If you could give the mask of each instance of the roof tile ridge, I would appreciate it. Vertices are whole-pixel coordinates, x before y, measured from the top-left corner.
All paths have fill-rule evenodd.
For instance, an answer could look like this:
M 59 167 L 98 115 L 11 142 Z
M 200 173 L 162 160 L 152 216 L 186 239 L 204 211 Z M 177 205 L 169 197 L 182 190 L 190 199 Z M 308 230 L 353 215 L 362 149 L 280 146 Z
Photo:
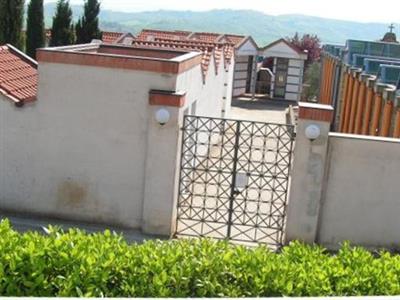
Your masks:
M 8 47 L 10 51 L 11 52 L 15 55 L 17 56 L 33 67 L 37 69 L 38 65 L 38 62 L 27 55 L 15 47 L 10 44 L 7 44 Z

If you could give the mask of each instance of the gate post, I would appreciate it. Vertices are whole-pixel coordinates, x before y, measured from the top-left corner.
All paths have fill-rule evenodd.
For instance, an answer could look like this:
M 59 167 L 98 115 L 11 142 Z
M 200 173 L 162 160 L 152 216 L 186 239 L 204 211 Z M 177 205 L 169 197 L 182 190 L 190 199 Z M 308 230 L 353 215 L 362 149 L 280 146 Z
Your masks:
M 180 145 L 181 141 L 180 127 L 183 117 L 183 109 L 185 105 L 185 93 L 155 90 L 149 92 L 148 131 L 147 149 L 145 165 L 144 184 L 144 193 L 142 213 L 142 231 L 145 233 L 166 236 L 170 236 L 174 230 L 175 222 L 175 211 L 178 186 Z M 156 112 L 163 108 L 169 112 L 169 120 L 165 123 L 160 123 L 156 119 Z
M 299 105 L 299 116 L 297 128 L 297 134 L 295 143 L 294 158 L 292 173 L 287 215 L 287 222 L 285 238 L 285 243 L 295 240 L 299 240 L 308 243 L 314 243 L 316 240 L 318 225 L 319 211 L 323 187 L 328 147 L 328 136 L 331 124 L 333 120 L 334 112 L 333 106 L 300 102 Z M 320 132 L 318 136 L 318 130 L 313 138 L 312 130 L 316 125 Z

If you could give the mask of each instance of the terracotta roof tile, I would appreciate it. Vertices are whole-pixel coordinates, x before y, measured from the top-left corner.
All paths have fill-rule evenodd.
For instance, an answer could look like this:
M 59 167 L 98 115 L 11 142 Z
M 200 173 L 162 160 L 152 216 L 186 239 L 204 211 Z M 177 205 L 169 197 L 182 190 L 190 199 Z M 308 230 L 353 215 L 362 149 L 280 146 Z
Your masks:
M 222 57 L 226 58 L 225 59 L 225 64 L 229 64 L 231 61 L 233 53 L 233 45 L 229 44 L 217 43 L 213 43 L 205 41 L 193 40 L 190 39 L 186 40 L 178 40 L 163 38 L 158 37 L 151 41 L 138 39 L 133 41 L 133 45 L 154 48 L 182 49 L 186 50 L 202 52 L 202 72 L 204 77 L 206 76 L 209 68 L 210 61 L 213 57 L 215 60 L 215 64 L 217 68 L 221 62 Z
M 192 40 L 197 40 L 201 41 L 210 42 L 214 43 L 218 41 L 218 38 L 220 38 L 221 34 L 214 33 L 200 32 L 196 32 L 189 36 L 189 38 Z
M 236 46 L 240 44 L 247 37 L 242 35 L 227 34 L 204 32 L 177 31 L 157 30 L 145 29 L 141 31 L 137 39 L 144 40 L 153 40 L 157 38 L 176 40 L 195 40 L 199 41 L 215 43 L 220 42 L 228 42 L 233 44 Z
M 240 44 L 246 37 L 241 35 L 240 35 L 227 34 L 222 37 L 229 41 L 233 43 L 236 46 Z
M 0 46 L 0 93 L 1 93 L 15 101 L 27 102 L 36 100 L 38 79 L 37 63 L 10 45 L 3 46 Z
M 176 40 L 185 40 L 191 33 L 192 32 L 184 31 L 167 31 L 159 30 L 143 29 L 136 39 L 140 40 L 151 41 L 157 38 L 167 39 Z
M 119 32 L 108 32 L 106 31 L 102 33 L 102 41 L 105 43 L 113 43 L 117 41 L 120 37 L 124 35 L 123 33 Z

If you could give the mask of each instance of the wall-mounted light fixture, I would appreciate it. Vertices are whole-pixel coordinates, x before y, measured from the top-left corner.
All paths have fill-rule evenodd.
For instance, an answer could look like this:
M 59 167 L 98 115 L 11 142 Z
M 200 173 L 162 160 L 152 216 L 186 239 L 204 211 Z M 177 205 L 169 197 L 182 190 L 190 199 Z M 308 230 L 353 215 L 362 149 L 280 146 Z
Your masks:
M 310 140 L 313 141 L 320 137 L 321 133 L 320 127 L 319 126 L 314 124 L 311 124 L 306 127 L 305 132 L 306 137 Z
M 156 111 L 155 116 L 156 121 L 162 126 L 169 122 L 170 118 L 170 113 L 167 109 L 163 108 L 161 108 Z

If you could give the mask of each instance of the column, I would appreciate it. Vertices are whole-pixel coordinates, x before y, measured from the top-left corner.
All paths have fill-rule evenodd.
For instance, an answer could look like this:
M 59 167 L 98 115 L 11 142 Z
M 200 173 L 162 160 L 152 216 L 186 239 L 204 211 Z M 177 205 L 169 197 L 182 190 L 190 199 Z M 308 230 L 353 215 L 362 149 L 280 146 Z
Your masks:
M 145 233 L 169 236 L 174 232 L 176 207 L 176 203 L 179 180 L 180 149 L 181 139 L 180 129 L 183 116 L 183 108 L 185 104 L 185 94 L 166 91 L 150 91 L 149 100 L 148 134 L 145 176 L 145 190 L 143 202 L 143 209 L 142 213 L 143 219 L 142 229 Z M 160 124 L 156 118 L 156 114 L 161 110 L 169 114 L 169 120 L 164 124 Z
M 320 205 L 322 193 L 328 148 L 328 137 L 330 126 L 334 116 L 334 111 L 333 106 L 300 102 L 299 105 L 299 117 L 297 129 L 296 143 L 291 181 L 287 218 L 286 237 L 286 243 L 292 240 L 300 240 L 307 243 L 313 243 L 316 239 L 318 223 Z M 319 130 L 320 134 L 310 138 L 313 133 L 318 133 Z

